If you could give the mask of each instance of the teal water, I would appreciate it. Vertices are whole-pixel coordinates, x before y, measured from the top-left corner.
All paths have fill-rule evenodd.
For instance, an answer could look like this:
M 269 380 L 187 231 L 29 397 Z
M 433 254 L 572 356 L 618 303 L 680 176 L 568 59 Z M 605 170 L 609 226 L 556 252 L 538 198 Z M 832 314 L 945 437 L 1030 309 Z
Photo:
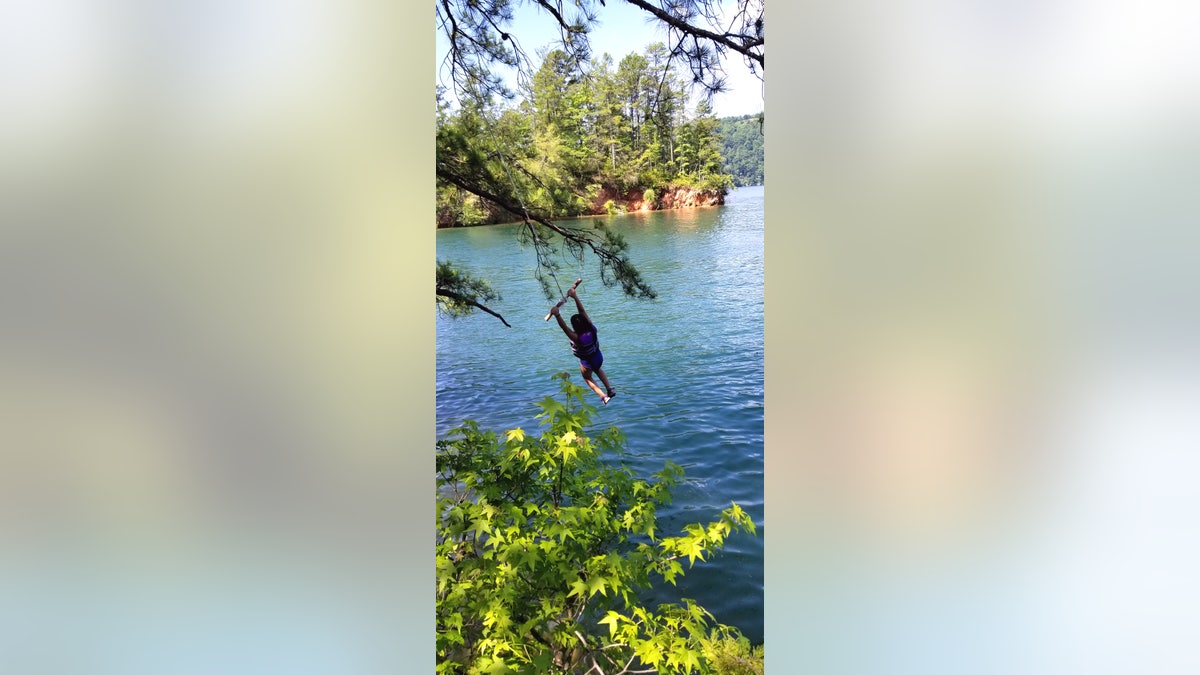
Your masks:
M 690 522 L 708 522 L 733 501 L 745 508 L 758 526 L 758 536 L 736 535 L 716 558 L 689 571 L 677 589 L 655 589 L 652 601 L 673 601 L 682 596 L 696 599 L 722 622 L 737 626 L 755 643 L 763 639 L 763 418 L 764 404 L 763 337 L 763 187 L 735 189 L 722 207 L 631 214 L 609 218 L 607 222 L 628 239 L 630 256 L 659 296 L 653 301 L 626 299 L 618 287 L 603 287 L 593 260 L 581 266 L 564 262 L 558 277 L 563 289 L 580 276 L 579 297 L 598 328 L 606 373 L 619 395 L 606 407 L 596 398 L 598 426 L 617 425 L 627 434 L 630 466 L 644 476 L 661 469 L 665 459 L 685 468 L 686 481 L 674 489 L 674 502 L 660 512 L 660 530 L 673 533 Z M 516 224 L 437 231 L 437 254 L 489 281 L 504 297 L 488 305 L 503 315 L 512 328 L 481 312 L 458 320 L 438 316 L 436 398 L 438 438 L 467 418 L 496 431 L 515 427 L 536 428 L 534 402 L 557 391 L 552 375 L 566 370 L 582 386 L 577 364 L 557 323 L 542 321 L 549 307 L 533 275 L 533 252 L 516 244 Z M 566 222 L 590 227 L 592 220 Z M 570 303 L 563 308 L 565 317 L 575 310 Z

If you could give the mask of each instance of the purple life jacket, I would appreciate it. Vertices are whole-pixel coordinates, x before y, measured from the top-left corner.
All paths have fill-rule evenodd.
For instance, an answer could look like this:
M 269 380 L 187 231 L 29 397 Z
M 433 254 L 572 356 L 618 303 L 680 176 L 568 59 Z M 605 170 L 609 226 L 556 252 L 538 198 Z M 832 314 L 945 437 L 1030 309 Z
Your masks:
M 572 353 L 577 357 L 585 361 L 592 359 L 599 351 L 597 331 L 593 325 L 591 331 L 578 334 L 579 340 L 579 344 L 571 342 Z

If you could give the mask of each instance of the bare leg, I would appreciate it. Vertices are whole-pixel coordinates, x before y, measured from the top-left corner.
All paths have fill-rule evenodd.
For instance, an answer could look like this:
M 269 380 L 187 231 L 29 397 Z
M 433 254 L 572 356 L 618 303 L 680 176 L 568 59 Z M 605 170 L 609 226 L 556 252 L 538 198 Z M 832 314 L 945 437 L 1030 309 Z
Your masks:
M 615 395 L 615 391 L 609 382 L 605 372 L 602 368 L 595 369 L 595 371 L 599 376 L 602 382 L 604 383 L 607 394 L 610 398 Z
M 581 364 L 580 368 L 583 378 L 590 388 L 607 403 L 607 396 L 594 381 L 592 378 L 592 370 L 588 369 Z

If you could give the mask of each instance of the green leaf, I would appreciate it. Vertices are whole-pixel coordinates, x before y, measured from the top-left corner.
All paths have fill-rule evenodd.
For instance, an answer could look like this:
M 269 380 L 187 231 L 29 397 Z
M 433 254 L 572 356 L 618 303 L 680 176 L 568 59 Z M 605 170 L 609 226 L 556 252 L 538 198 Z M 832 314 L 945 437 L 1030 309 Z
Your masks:
M 601 626 L 606 624 L 609 626 L 610 638 L 615 637 L 619 621 L 623 618 L 616 612 L 611 610 L 598 622 Z
M 702 538 L 692 537 L 682 538 L 680 544 L 680 553 L 687 556 L 689 560 L 689 567 L 694 565 L 695 559 L 699 558 L 703 563 L 704 544 Z
M 578 595 L 587 597 L 588 585 L 583 579 L 577 579 L 570 586 L 571 590 L 566 597 L 572 597 Z
M 541 557 L 536 547 L 528 547 L 523 549 L 520 558 L 521 563 L 526 566 L 532 568 L 540 561 Z
M 552 662 L 552 657 L 551 653 L 547 651 L 544 651 L 535 655 L 532 660 L 532 665 L 536 668 L 534 672 L 545 673 L 550 671 Z
M 661 648 L 655 641 L 646 641 L 635 647 L 635 652 L 642 661 L 651 666 L 656 666 L 661 661 L 663 656 Z
M 670 561 L 666 569 L 663 574 L 665 580 L 674 585 L 676 585 L 675 578 L 683 573 L 682 565 L 677 561 Z
M 600 592 L 603 596 L 607 597 L 607 593 L 605 589 L 607 580 L 603 576 L 596 575 L 589 580 L 587 584 L 589 598 Z

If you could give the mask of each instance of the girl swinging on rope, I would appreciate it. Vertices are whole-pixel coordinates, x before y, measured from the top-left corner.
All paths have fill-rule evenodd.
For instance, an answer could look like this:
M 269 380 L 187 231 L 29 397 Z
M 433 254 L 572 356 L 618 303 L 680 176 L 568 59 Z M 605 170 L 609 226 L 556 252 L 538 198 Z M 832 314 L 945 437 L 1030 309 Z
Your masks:
M 570 328 L 561 316 L 559 308 L 565 301 L 565 297 L 552 307 L 551 312 L 570 341 L 573 354 L 580 359 L 580 368 L 583 378 L 591 389 L 599 396 L 605 405 L 617 394 L 610 384 L 602 367 L 603 357 L 599 347 L 597 329 L 588 316 L 576 292 L 578 281 L 568 290 L 566 295 L 574 299 L 579 313 L 570 316 Z M 605 394 L 600 388 L 592 379 L 593 372 L 597 373 L 607 389 Z

